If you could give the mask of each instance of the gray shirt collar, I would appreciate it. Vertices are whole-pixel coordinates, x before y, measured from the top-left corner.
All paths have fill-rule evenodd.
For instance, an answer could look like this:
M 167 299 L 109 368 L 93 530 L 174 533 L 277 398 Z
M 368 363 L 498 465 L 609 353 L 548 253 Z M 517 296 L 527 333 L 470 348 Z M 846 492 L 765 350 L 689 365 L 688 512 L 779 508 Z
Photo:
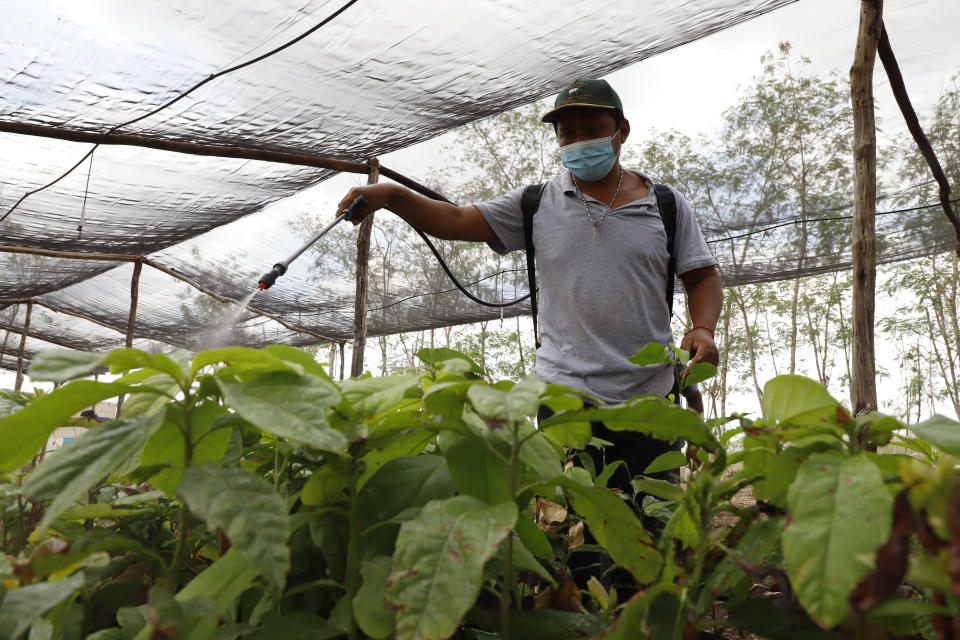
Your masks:
M 576 186 L 573 181 L 572 175 L 570 171 L 565 169 L 559 176 L 559 183 L 562 189 L 565 194 L 576 195 Z M 639 171 L 625 168 L 625 170 L 633 173 L 644 180 L 648 188 L 648 197 L 653 196 L 654 192 L 654 183 L 648 175 Z

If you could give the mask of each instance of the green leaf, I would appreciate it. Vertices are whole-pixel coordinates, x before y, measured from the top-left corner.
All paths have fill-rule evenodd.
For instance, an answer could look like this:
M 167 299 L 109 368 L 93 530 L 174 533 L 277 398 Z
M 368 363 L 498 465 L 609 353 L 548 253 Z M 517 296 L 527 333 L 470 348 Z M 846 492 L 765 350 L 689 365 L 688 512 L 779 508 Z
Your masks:
M 679 437 L 712 452 L 716 450 L 717 442 L 708 428 L 698 415 L 662 398 L 650 396 L 634 401 L 630 404 L 609 406 L 580 412 L 559 414 L 542 422 L 541 428 L 546 429 L 569 422 L 602 422 L 612 430 L 641 432 L 670 442 Z
M 471 496 L 488 503 L 493 504 L 513 499 L 513 493 L 508 481 L 509 473 L 508 466 L 505 460 L 491 451 L 487 442 L 479 436 L 451 431 L 442 431 L 438 438 L 438 445 L 447 462 L 451 477 L 459 492 Z
M 307 480 L 301 491 L 300 498 L 303 503 L 308 506 L 322 507 L 331 505 L 343 498 L 343 492 L 347 485 L 347 480 L 330 465 L 325 465 L 312 473 Z
M 940 415 L 935 415 L 928 420 L 909 427 L 912 432 L 922 440 L 934 445 L 944 452 L 954 456 L 960 456 L 960 423 Z
M 783 531 L 783 517 L 776 516 L 769 518 L 759 519 L 752 523 L 738 543 L 733 555 L 725 555 L 707 579 L 701 592 L 701 598 L 711 598 L 710 602 L 702 602 L 705 608 L 718 596 L 730 592 L 743 580 L 746 584 L 745 588 L 752 584 L 736 560 L 746 560 L 750 565 L 763 567 L 770 554 L 776 550 Z
M 475 602 L 481 587 L 484 563 L 496 552 L 500 542 L 510 531 L 517 518 L 517 507 L 512 501 L 489 505 L 469 496 L 459 496 L 427 504 L 417 518 L 402 525 L 397 539 L 392 570 L 387 583 L 386 598 L 393 606 L 396 616 L 395 637 L 399 640 L 428 640 L 448 638 L 455 632 L 463 616 Z
M 794 421 L 801 417 L 806 422 L 834 418 L 839 404 L 821 384 L 799 375 L 781 375 L 770 380 L 764 387 L 762 406 L 766 417 L 772 421 L 785 422 Z
M 470 371 L 479 375 L 483 375 L 483 370 L 477 363 L 467 356 L 450 348 L 442 347 L 438 348 L 425 348 L 416 352 L 415 356 L 425 363 L 435 367 L 440 363 L 452 359 L 459 359 L 464 360 L 470 363 Z
M 790 521 L 783 534 L 782 543 L 787 572 L 798 598 L 813 620 L 825 628 L 833 627 L 846 617 L 848 596 L 860 580 L 872 569 L 877 548 L 886 541 L 890 532 L 893 501 L 876 466 L 863 454 L 846 458 L 825 454 L 816 454 L 802 463 L 788 494 L 788 506 Z
M 467 396 L 477 412 L 486 417 L 516 423 L 523 421 L 529 416 L 536 416 L 540 403 L 541 395 L 546 391 L 546 385 L 533 373 L 519 382 L 508 391 L 501 391 L 487 385 L 475 385 L 470 387 L 467 392 Z
M 180 481 L 182 469 L 185 465 L 185 446 L 182 423 L 182 415 L 178 412 L 171 412 L 161 428 L 147 442 L 140 455 L 140 466 L 145 467 L 164 465 L 169 467 L 149 477 L 149 482 L 172 498 Z M 219 461 L 225 454 L 231 434 L 231 429 L 213 429 L 214 422 L 222 416 L 227 415 L 227 410 L 216 403 L 207 401 L 193 408 L 191 415 L 192 464 L 198 466 L 208 462 Z
M 631 480 L 631 484 L 635 491 L 646 493 L 658 498 L 675 502 L 681 502 L 683 498 L 683 489 L 677 485 L 667 481 L 649 478 L 636 477 Z
M 158 412 L 175 396 L 179 388 L 178 382 L 166 374 L 154 374 L 143 380 L 143 384 L 159 391 L 159 393 L 138 393 L 126 399 L 121 410 L 121 417 L 130 418 L 145 414 Z M 128 379 L 132 376 L 129 375 L 120 380 L 129 385 Z M 141 372 L 149 372 L 152 370 L 144 369 Z
M 629 361 L 640 366 L 647 366 L 659 364 L 672 364 L 673 362 L 670 349 L 654 342 L 650 342 L 645 345 L 635 354 L 629 358 Z
M 553 554 L 553 549 L 549 541 L 544 533 L 531 518 L 521 515 L 516 522 L 515 528 L 524 546 L 535 556 L 539 558 L 546 559 L 550 558 Z
M 80 572 L 65 579 L 53 582 L 43 582 L 8 591 L 0 603 L 0 640 L 12 640 L 18 637 L 28 629 L 34 621 L 59 604 L 73 597 L 74 593 L 84 585 L 84 574 Z
M 242 417 L 259 428 L 272 434 L 328 451 L 342 452 L 347 444 L 347 438 L 341 433 L 331 428 L 326 416 L 326 409 L 340 401 L 340 393 L 333 384 L 317 377 L 285 371 L 279 371 L 266 374 L 249 381 L 237 383 L 217 380 L 228 404 Z
M 269 372 L 289 371 L 299 374 L 304 374 L 303 367 L 296 363 L 285 360 L 266 350 L 259 350 L 238 346 L 231 346 L 198 353 L 194 356 L 190 371 L 191 379 L 202 368 L 213 364 L 226 363 L 230 365 L 234 372 L 264 373 Z
M 498 550 L 496 556 L 502 563 L 507 558 L 508 546 L 512 552 L 512 565 L 516 571 L 526 571 L 536 573 L 546 582 L 555 587 L 558 586 L 556 581 L 550 573 L 522 543 L 514 537 L 511 543 L 509 537 L 501 542 Z
M 343 395 L 349 401 L 354 416 L 359 419 L 380 414 L 393 409 L 402 404 L 409 390 L 418 386 L 420 378 L 415 375 L 402 375 L 385 377 L 353 379 L 346 381 L 342 384 Z
M 4 444 L 0 449 L 0 473 L 19 469 L 41 450 L 54 429 L 67 423 L 72 415 L 103 400 L 136 391 L 136 387 L 115 383 L 105 383 L 86 380 L 76 380 L 36 399 L 25 407 L 0 421 L 0 440 Z
M 28 394 L 16 391 L 6 390 L 0 390 L 0 420 L 20 410 L 28 404 L 31 398 Z
M 560 485 L 572 503 L 574 511 L 583 517 L 597 542 L 606 548 L 614 562 L 630 571 L 641 584 L 652 583 L 657 577 L 663 564 L 663 560 L 653 541 L 636 516 L 617 495 L 604 488 L 586 486 L 560 476 L 550 483 Z
M 213 529 L 222 527 L 233 547 L 240 551 L 250 564 L 272 583 L 282 589 L 290 560 L 290 552 L 286 542 L 289 535 L 289 522 L 284 501 L 265 480 L 238 468 L 219 468 L 211 463 L 200 467 L 190 467 L 185 470 L 177 491 L 187 506 Z
M 110 352 L 104 360 L 104 364 L 109 364 L 111 373 L 123 373 L 135 369 L 148 369 L 165 374 L 174 380 L 182 384 L 186 384 L 188 379 L 184 370 L 172 357 L 164 353 L 150 354 L 134 349 L 117 349 Z M 184 361 L 186 352 L 180 352 L 180 359 Z
M 559 445 L 579 449 L 584 449 L 589 442 L 592 436 L 592 430 L 589 422 L 568 422 L 543 428 L 543 432 L 555 442 Z
M 521 442 L 519 457 L 521 461 L 545 479 L 551 478 L 562 473 L 562 461 L 560 449 L 550 441 L 543 433 L 538 431 L 529 421 L 524 420 L 517 425 L 518 435 Z M 494 432 L 494 436 L 510 447 L 512 437 L 508 429 L 499 429 Z
M 642 472 L 644 475 L 651 475 L 658 472 L 675 469 L 686 465 L 686 456 L 682 451 L 672 450 L 660 455 L 651 462 Z
M 361 586 L 353 600 L 353 611 L 359 627 L 367 635 L 378 640 L 389 637 L 394 628 L 394 614 L 384 597 L 387 580 L 391 566 L 391 558 L 387 556 L 378 556 L 363 563 L 360 570 L 363 581 Z
M 386 463 L 370 478 L 358 495 L 358 526 L 362 529 L 366 529 L 376 524 L 390 520 L 405 509 L 422 506 L 433 500 L 445 499 L 454 495 L 455 490 L 446 461 L 443 457 L 436 455 L 420 455 L 420 456 L 397 458 Z
M 435 437 L 435 433 L 428 431 L 422 431 L 418 430 L 395 436 L 385 447 L 369 451 L 362 457 L 363 471 L 357 480 L 357 490 L 361 489 L 377 470 L 383 465 L 393 459 L 406 456 L 417 456 Z
M 64 382 L 88 374 L 103 363 L 106 355 L 99 353 L 94 353 L 64 349 L 47 349 L 37 353 L 32 360 L 28 372 L 32 380 L 41 381 Z
M 155 414 L 148 416 L 107 422 L 85 433 L 69 446 L 55 451 L 30 474 L 24 486 L 24 493 L 35 500 L 54 498 L 37 528 L 41 534 L 51 522 L 71 504 L 73 500 L 121 465 L 126 459 L 136 455 L 147 440 L 161 426 L 161 415 Z
M 263 348 L 262 351 L 268 354 L 275 356 L 281 360 L 299 365 L 305 373 L 319 377 L 331 382 L 333 381 L 325 370 L 323 365 L 315 360 L 313 356 L 306 352 L 290 346 L 281 344 L 272 344 Z
M 683 380 L 684 387 L 699 383 L 714 377 L 718 374 L 716 368 L 713 364 L 705 362 L 698 362 L 691 366 Z

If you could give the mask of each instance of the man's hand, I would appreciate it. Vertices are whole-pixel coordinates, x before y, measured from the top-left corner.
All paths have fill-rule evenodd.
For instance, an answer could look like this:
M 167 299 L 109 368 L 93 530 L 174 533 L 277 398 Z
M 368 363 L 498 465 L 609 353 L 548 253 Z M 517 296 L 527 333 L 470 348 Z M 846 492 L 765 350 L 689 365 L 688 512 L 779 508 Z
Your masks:
M 371 213 L 387 205 L 394 185 L 387 183 L 354 187 L 350 189 L 338 205 L 335 217 L 341 215 L 354 201 L 357 197 L 362 195 L 367 201 L 367 205 L 357 213 L 355 217 L 350 220 L 355 226 L 359 224 Z
M 689 368 L 693 365 L 699 362 L 707 362 L 715 366 L 719 366 L 719 352 L 712 335 L 706 328 L 700 327 L 692 330 L 683 336 L 680 346 L 681 350 L 693 352 L 694 355 L 688 363 L 686 368 L 680 374 L 685 375 L 689 372 Z

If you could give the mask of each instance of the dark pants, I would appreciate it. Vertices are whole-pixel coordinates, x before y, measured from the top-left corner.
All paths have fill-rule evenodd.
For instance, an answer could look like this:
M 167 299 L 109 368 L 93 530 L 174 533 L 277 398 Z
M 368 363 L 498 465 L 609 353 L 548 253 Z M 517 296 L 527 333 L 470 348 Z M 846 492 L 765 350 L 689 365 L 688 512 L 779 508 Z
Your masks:
M 641 520 L 645 529 L 656 537 L 662 531 L 663 525 L 659 520 L 643 514 L 642 509 L 643 493 L 635 495 L 630 481 L 633 476 L 640 475 L 659 456 L 672 450 L 679 450 L 684 443 L 679 439 L 672 443 L 637 432 L 610 430 L 602 422 L 591 422 L 592 436 L 611 442 L 613 446 L 596 447 L 588 445 L 583 452 L 591 459 L 598 476 L 605 467 L 618 461 L 623 461 L 607 482 L 607 487 L 622 492 L 631 498 L 628 503 Z M 618 601 L 623 602 L 636 590 L 631 575 L 626 570 L 614 569 L 607 553 L 578 552 L 571 555 L 568 565 L 578 586 L 583 590 L 591 576 L 596 576 L 604 586 L 616 585 L 618 594 Z M 654 478 L 675 482 L 679 482 L 679 475 L 676 470 L 648 474 Z M 540 406 L 538 413 L 538 422 L 545 420 L 554 414 L 547 406 Z M 596 539 L 589 533 L 589 526 L 585 531 L 585 544 L 596 544 Z M 583 466 L 578 458 L 574 456 L 574 465 Z

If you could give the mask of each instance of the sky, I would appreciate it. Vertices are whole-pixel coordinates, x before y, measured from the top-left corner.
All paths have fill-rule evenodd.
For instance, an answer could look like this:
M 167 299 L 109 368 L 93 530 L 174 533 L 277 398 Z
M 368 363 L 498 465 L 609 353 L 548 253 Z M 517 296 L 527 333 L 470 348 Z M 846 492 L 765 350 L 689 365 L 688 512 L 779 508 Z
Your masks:
M 800 0 L 794 4 L 627 67 L 607 76 L 622 98 L 626 115 L 631 120 L 634 139 L 648 136 L 651 129 L 675 129 L 687 134 L 710 133 L 719 125 L 723 110 L 736 102 L 738 88 L 760 72 L 760 57 L 766 52 L 776 52 L 779 42 L 790 42 L 795 54 L 811 58 L 811 70 L 820 74 L 835 70 L 846 76 L 853 58 L 860 4 L 857 0 Z M 960 27 L 960 0 L 888 0 L 884 4 L 885 23 L 914 104 L 921 113 L 932 104 L 953 75 L 960 70 L 960 41 L 955 37 Z M 445 163 L 453 161 L 442 150 L 453 143 L 454 131 L 436 139 L 381 157 L 381 163 L 420 182 Z M 278 206 L 293 206 L 296 201 L 310 200 L 311 206 L 332 209 L 349 187 L 364 180 L 361 176 L 342 174 Z M 874 77 L 879 117 L 887 135 L 902 130 L 902 121 L 891 94 L 879 60 Z M 244 220 L 246 228 L 275 229 L 271 207 Z M 13 386 L 12 374 L 1 372 L 0 386 Z M 376 366 L 378 360 L 371 351 L 367 366 Z

